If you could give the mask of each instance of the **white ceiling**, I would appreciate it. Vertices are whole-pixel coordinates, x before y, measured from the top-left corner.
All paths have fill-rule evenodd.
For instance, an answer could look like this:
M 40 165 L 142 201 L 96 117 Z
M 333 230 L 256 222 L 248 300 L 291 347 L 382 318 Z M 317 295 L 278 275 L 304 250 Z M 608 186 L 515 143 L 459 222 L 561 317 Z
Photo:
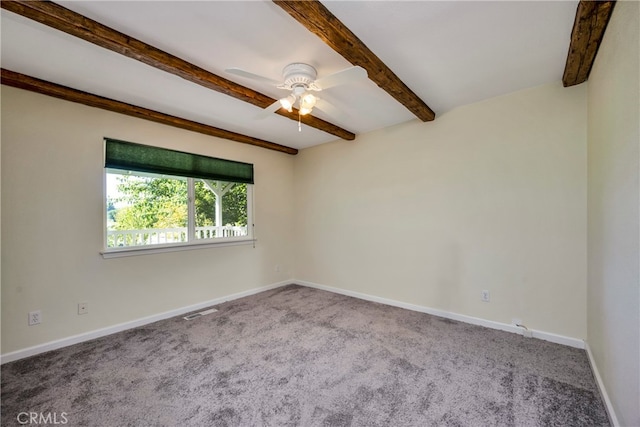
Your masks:
M 323 1 L 324 5 L 373 51 L 410 88 L 436 112 L 436 117 L 460 106 L 537 85 L 561 81 L 578 0 L 566 1 Z M 224 77 L 275 98 L 283 97 L 287 93 L 270 85 L 224 73 L 226 68 L 237 67 L 280 81 L 282 68 L 291 62 L 305 62 L 315 66 L 320 78 L 352 65 L 276 5 L 267 1 L 74 1 L 59 3 L 70 9 Z M 258 121 L 259 108 L 200 86 L 6 11 L 1 12 L 1 63 L 3 68 L 96 94 L 299 149 L 335 140 L 334 136 L 304 125 L 300 133 L 295 122 L 275 114 Z M 314 109 L 314 115 L 359 134 L 417 118 L 370 80 L 321 91 L 320 96 L 342 111 L 340 115 L 330 117 Z

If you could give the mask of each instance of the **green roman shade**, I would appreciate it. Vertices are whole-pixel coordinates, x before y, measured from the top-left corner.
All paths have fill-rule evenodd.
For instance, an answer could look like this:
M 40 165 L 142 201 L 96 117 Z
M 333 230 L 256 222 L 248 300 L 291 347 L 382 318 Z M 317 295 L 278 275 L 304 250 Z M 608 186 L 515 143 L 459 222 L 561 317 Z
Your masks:
M 199 155 L 105 138 L 105 168 L 109 168 L 194 178 L 207 179 L 250 184 L 254 184 L 253 165 L 246 163 L 232 161 Z

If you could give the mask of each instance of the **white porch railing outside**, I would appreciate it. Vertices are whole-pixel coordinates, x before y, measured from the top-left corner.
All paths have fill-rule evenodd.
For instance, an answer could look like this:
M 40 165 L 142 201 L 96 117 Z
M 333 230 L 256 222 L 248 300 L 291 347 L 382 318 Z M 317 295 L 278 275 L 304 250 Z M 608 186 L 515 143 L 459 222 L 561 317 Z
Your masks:
M 188 242 L 188 230 L 186 226 L 182 228 L 150 229 L 134 230 L 107 230 L 107 247 L 118 247 L 141 246 L 158 244 L 179 243 Z M 247 235 L 247 226 L 207 226 L 207 227 L 195 227 L 195 236 L 196 240 L 203 239 L 210 239 L 226 237 L 239 237 Z

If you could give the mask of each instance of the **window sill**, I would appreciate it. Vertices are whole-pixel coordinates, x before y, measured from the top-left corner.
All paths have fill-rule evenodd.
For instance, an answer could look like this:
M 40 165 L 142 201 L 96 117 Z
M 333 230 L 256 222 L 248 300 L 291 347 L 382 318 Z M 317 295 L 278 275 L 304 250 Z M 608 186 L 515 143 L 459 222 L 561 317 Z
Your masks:
M 100 253 L 104 259 L 143 255 L 200 249 L 212 248 L 243 245 L 251 245 L 255 243 L 256 239 L 246 238 L 248 239 L 236 240 L 228 240 L 216 242 L 198 243 L 190 243 L 175 245 L 161 245 L 150 247 L 141 247 L 115 248 L 101 251 Z

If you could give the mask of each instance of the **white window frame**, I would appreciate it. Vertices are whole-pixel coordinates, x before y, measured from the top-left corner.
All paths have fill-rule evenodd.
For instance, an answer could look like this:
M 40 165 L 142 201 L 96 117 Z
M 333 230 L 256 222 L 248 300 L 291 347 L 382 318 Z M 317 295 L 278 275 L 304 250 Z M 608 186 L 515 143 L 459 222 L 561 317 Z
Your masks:
M 178 179 L 185 179 L 188 183 L 188 201 L 187 242 L 155 244 L 140 246 L 118 247 L 108 247 L 107 210 L 107 174 L 123 172 L 104 168 L 103 173 L 103 248 L 100 253 L 105 258 L 112 258 L 189 250 L 241 245 L 255 245 L 254 222 L 254 184 L 246 184 L 247 194 L 247 236 L 201 239 L 195 239 L 195 178 L 151 174 L 156 177 Z M 131 171 L 133 175 L 142 176 L 149 175 L 142 172 Z

